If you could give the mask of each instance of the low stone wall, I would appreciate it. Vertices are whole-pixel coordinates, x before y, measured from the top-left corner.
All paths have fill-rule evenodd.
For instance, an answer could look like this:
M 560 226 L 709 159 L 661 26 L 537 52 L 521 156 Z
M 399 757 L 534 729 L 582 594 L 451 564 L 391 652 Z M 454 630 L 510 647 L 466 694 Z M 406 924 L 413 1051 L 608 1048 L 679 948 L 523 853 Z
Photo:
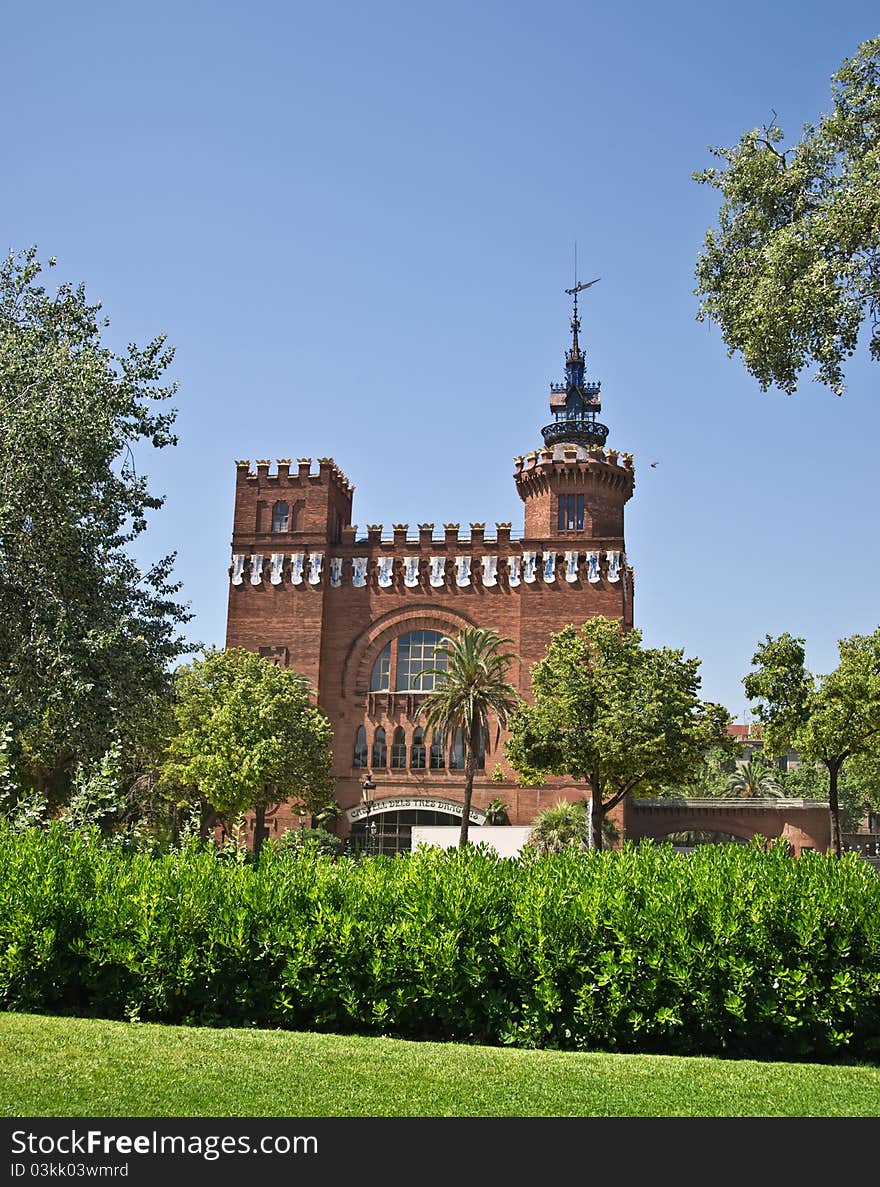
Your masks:
M 528 826 L 502 825 L 474 826 L 469 827 L 468 840 L 475 845 L 483 843 L 488 845 L 503 857 L 512 857 L 518 855 L 532 829 Z M 460 826 L 422 826 L 412 826 L 412 849 L 421 844 L 449 849 L 457 847 L 460 833 Z

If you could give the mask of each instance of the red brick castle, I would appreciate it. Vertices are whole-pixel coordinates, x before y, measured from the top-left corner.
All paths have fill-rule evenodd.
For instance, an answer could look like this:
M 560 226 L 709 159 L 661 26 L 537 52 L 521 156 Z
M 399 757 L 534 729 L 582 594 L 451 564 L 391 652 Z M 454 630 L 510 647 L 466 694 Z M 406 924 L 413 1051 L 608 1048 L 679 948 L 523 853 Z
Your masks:
M 368 771 L 376 784 L 371 819 L 379 825 L 379 844 L 385 853 L 408 847 L 412 824 L 455 824 L 462 814 L 463 752 L 461 738 L 436 738 L 427 732 L 419 709 L 433 678 L 417 680 L 421 670 L 435 666 L 434 644 L 468 626 L 490 627 L 509 638 L 524 664 L 510 676 L 528 696 L 530 666 L 543 656 L 551 633 L 600 613 L 633 625 L 633 573 L 625 554 L 624 508 L 635 488 L 632 456 L 604 446 L 609 430 L 595 418 L 601 410 L 599 382 L 586 382 L 579 333 L 578 286 L 573 290 L 572 342 L 565 356 L 565 381 L 550 387 L 551 422 L 542 429 L 543 446 L 515 459 L 514 482 L 525 509 L 521 537 L 504 522 L 488 533 L 483 522 L 445 524 L 441 533 L 431 524 L 394 524 L 390 534 L 373 524 L 362 535 L 353 521 L 353 485 L 332 459 L 279 460 L 271 473 L 269 461 L 237 462 L 226 646 L 248 648 L 308 676 L 332 724 L 336 798 L 346 812 L 337 831 L 356 840 L 364 830 L 361 783 Z M 486 806 L 498 796 L 508 804 L 511 824 L 527 824 L 566 788 L 559 780 L 546 789 L 518 788 L 503 756 L 503 739 L 487 739 L 474 787 L 472 824 L 483 824 Z M 269 825 L 276 832 L 297 823 L 296 809 L 283 804 Z M 574 799 L 584 788 L 569 789 Z

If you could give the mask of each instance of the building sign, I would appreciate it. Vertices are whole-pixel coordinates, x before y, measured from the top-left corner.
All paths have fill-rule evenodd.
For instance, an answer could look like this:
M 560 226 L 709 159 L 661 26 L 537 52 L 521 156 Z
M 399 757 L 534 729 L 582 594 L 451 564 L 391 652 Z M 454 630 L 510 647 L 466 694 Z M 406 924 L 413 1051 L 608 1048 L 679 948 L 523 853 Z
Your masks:
M 442 812 L 461 817 L 463 809 L 461 803 L 426 797 L 389 797 L 373 802 L 369 814 L 362 803 L 346 811 L 347 818 L 353 823 L 370 816 L 393 811 L 408 810 L 425 810 Z M 469 813 L 469 822 L 478 825 L 485 823 L 485 813 L 472 807 Z

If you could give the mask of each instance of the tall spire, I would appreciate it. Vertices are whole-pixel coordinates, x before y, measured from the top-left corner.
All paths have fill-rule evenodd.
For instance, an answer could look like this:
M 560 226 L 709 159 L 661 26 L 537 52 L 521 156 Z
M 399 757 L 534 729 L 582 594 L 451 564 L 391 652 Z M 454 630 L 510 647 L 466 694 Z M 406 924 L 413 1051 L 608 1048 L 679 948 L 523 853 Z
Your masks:
M 608 434 L 608 427 L 596 421 L 596 413 L 601 411 L 600 382 L 586 383 L 584 377 L 584 355 L 579 342 L 580 319 L 578 313 L 578 294 L 594 285 L 601 277 L 586 283 L 576 281 L 573 288 L 564 291 L 573 297 L 573 309 L 571 322 L 572 342 L 565 356 L 565 383 L 551 385 L 550 406 L 556 420 L 541 430 L 547 445 L 558 443 L 579 443 L 587 446 L 604 444 Z
M 573 362 L 580 362 L 582 365 L 584 361 L 584 355 L 580 348 L 578 337 L 578 332 L 580 328 L 580 320 L 578 316 L 577 297 L 579 287 L 572 290 L 566 290 L 567 293 L 573 294 L 573 313 L 571 322 L 572 338 L 572 344 L 566 355 L 566 363 L 567 365 Z

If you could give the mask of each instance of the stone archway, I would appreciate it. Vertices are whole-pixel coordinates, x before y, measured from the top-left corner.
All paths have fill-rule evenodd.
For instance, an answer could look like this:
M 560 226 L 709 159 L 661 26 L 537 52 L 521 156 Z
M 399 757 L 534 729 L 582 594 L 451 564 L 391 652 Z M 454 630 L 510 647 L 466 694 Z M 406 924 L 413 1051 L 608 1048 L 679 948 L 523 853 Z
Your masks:
M 670 832 L 698 831 L 727 833 L 747 841 L 755 835 L 786 840 L 796 855 L 807 849 L 827 852 L 830 844 L 829 804 L 817 801 L 782 800 L 636 799 L 628 797 L 623 812 L 624 839 L 635 841 L 645 838 L 660 840 Z
M 463 803 L 443 796 L 400 796 L 384 797 L 373 802 L 368 813 L 362 802 L 347 810 L 345 816 L 349 826 L 348 841 L 355 848 L 363 848 L 372 853 L 391 854 L 411 851 L 411 828 L 416 825 L 449 825 L 462 821 Z M 477 826 L 485 824 L 486 813 L 472 806 L 469 815 L 470 823 Z
M 369 675 L 374 661 L 387 642 L 407 630 L 434 630 L 443 635 L 453 635 L 475 624 L 471 617 L 448 607 L 439 608 L 428 603 L 416 604 L 403 608 L 397 608 L 378 617 L 352 642 L 342 665 L 340 684 L 340 695 L 343 699 L 352 696 L 366 695 L 369 684 Z

